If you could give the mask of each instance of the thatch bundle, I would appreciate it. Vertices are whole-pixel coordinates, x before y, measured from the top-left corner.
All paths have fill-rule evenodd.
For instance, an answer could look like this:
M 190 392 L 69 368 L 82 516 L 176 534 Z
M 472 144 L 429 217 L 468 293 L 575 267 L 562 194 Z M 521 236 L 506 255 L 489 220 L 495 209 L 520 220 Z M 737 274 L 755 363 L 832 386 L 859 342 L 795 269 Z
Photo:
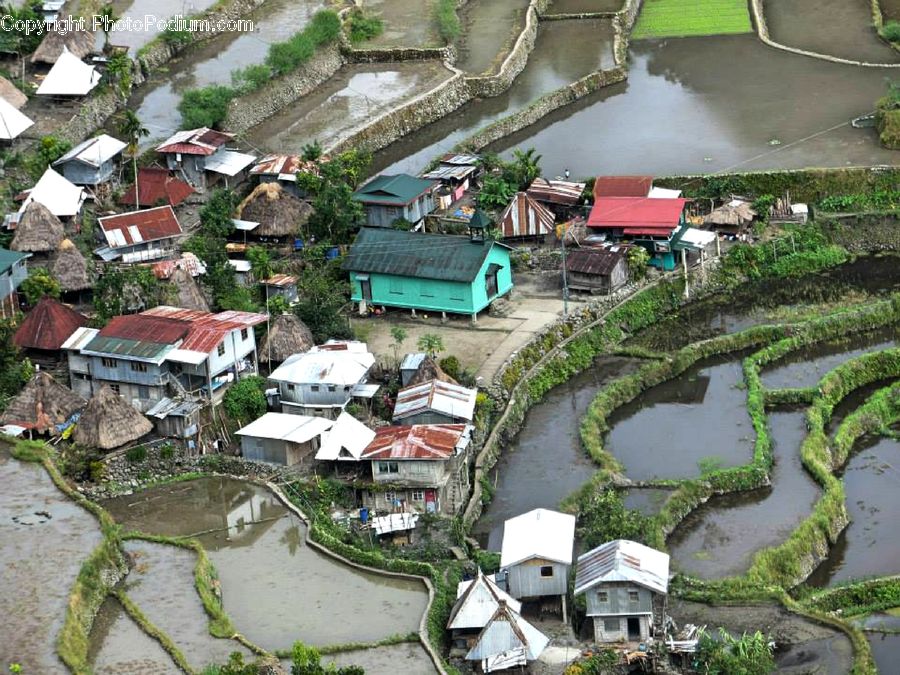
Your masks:
M 305 352 L 312 348 L 315 344 L 313 336 L 309 328 L 296 316 L 292 314 L 282 314 L 276 318 L 269 331 L 263 338 L 258 349 L 259 358 L 273 364 L 282 362 L 293 354 Z
M 453 384 L 458 384 L 458 382 L 442 370 L 435 360 L 430 356 L 425 356 L 418 368 L 409 381 L 406 387 L 422 384 L 434 380 L 442 381 Z
M 49 252 L 54 251 L 58 248 L 65 237 L 64 225 L 47 207 L 36 201 L 32 201 L 25 209 L 19 218 L 16 228 L 14 237 L 10 245 L 11 250 L 27 252 Z
M 21 109 L 27 102 L 27 96 L 7 79 L 0 75 L 0 96 L 16 109 Z
M 86 401 L 82 397 L 55 381 L 53 377 L 45 372 L 38 372 L 26 385 L 19 395 L 15 397 L 0 418 L 0 423 L 19 425 L 39 432 L 52 431 L 55 425 L 61 424 L 86 405 Z
M 704 223 L 715 225 L 735 227 L 741 227 L 750 223 L 757 214 L 747 202 L 735 200 L 714 210 L 704 218 Z
M 72 241 L 68 239 L 63 239 L 58 248 L 57 252 L 50 269 L 51 275 L 58 280 L 63 291 L 70 292 L 85 290 L 93 287 L 92 276 L 86 259 Z
M 103 385 L 97 393 L 90 399 L 75 429 L 73 436 L 74 442 L 82 446 L 110 450 L 122 446 L 143 436 L 151 431 L 153 427 L 149 420 L 107 386 Z
M 173 270 L 170 279 L 170 283 L 174 285 L 176 290 L 176 298 L 174 303 L 177 307 L 202 311 L 209 311 L 209 306 L 199 286 L 196 281 L 188 270 L 180 266 L 176 266 Z
M 238 217 L 243 220 L 259 223 L 259 227 L 253 231 L 253 235 L 267 237 L 282 237 L 295 236 L 301 227 L 307 223 L 314 210 L 309 204 L 284 190 L 280 183 L 271 182 L 258 185 L 241 203 L 238 208 Z

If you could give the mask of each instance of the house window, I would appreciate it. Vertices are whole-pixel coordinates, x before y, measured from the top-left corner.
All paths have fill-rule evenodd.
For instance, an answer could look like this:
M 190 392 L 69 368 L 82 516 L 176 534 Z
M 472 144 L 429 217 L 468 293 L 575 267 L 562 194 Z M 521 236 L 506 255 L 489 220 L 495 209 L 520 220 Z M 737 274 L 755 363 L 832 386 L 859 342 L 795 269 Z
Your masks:
M 292 392 L 293 391 L 295 390 L 295 385 L 293 384 L 287 384 L 287 390 Z
M 618 632 L 620 629 L 620 620 L 617 618 L 605 618 L 604 621 L 604 631 L 608 633 L 614 632 Z
M 105 358 L 101 358 L 101 363 L 103 367 L 110 368 L 117 368 L 117 363 L 116 359 L 111 358 L 107 358 L 103 357 Z
M 389 279 L 389 292 L 392 294 L 402 295 L 404 293 L 403 286 L 403 281 L 400 279 Z
M 146 373 L 148 369 L 147 364 L 144 363 L 132 362 L 130 366 L 132 371 L 137 372 Z
M 422 502 L 424 499 L 424 490 L 413 490 L 411 498 L 413 502 Z
M 150 398 L 150 390 L 148 386 L 142 385 L 138 385 L 138 398 L 145 400 Z
M 336 390 L 336 385 L 328 385 L 328 391 L 331 392 L 335 392 Z
M 110 389 L 118 395 L 119 393 L 120 395 L 120 385 L 118 384 L 109 384 Z
M 225 354 L 225 345 L 223 340 L 217 347 L 217 352 L 218 356 L 224 356 Z
M 597 594 L 597 598 L 598 602 L 603 603 L 607 603 L 609 599 L 608 596 L 608 592 L 606 591 L 598 591 Z
M 553 577 L 553 566 L 542 566 L 540 569 L 540 573 L 541 577 L 548 578 Z
M 310 388 L 312 392 L 318 392 L 319 390 L 319 385 L 311 385 L 311 387 Z
M 393 492 L 385 492 L 384 495 L 385 502 L 389 504 L 393 504 L 396 500 L 396 494 Z
M 242 330 L 241 328 L 241 339 L 245 341 L 246 340 L 248 339 L 249 333 L 247 328 L 243 328 Z
M 638 591 L 628 591 L 628 597 L 629 603 L 638 603 L 639 601 L 639 595 Z
M 398 462 L 378 462 L 378 472 L 384 474 L 395 474 L 399 473 L 399 467 Z

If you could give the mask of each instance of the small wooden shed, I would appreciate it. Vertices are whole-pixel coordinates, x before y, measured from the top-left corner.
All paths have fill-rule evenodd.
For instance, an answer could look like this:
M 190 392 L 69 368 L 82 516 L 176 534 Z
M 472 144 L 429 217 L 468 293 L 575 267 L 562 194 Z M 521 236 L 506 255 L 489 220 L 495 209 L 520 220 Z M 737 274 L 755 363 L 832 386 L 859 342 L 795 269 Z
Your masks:
M 320 446 L 320 436 L 333 426 L 333 421 L 325 418 L 291 414 L 270 412 L 235 433 L 241 437 L 242 456 L 246 459 L 287 466 L 311 462 Z
M 628 282 L 627 247 L 621 246 L 614 246 L 609 248 L 582 248 L 567 252 L 565 266 L 568 288 L 604 294 L 613 293 Z

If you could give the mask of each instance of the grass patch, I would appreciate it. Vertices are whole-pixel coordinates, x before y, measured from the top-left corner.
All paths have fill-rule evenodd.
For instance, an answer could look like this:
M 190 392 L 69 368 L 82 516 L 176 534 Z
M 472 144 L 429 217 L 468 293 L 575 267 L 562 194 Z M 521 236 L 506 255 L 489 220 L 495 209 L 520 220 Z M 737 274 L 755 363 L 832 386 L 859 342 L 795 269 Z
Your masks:
M 446 44 L 450 44 L 461 34 L 461 23 L 456 12 L 456 5 L 455 0 L 438 0 L 433 12 L 434 21 L 436 25 L 438 33 Z
M 651 38 L 697 36 L 725 34 L 738 34 L 752 32 L 752 25 L 746 0 L 645 0 L 632 35 L 634 39 Z

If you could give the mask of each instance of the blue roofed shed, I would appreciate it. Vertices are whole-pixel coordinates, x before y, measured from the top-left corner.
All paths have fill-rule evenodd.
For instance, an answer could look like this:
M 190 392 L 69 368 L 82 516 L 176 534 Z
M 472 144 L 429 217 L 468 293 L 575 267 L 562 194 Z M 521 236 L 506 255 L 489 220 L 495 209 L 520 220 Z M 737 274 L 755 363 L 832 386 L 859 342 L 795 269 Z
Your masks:
M 380 175 L 357 190 L 353 195 L 353 199 L 364 206 L 366 213 L 366 225 L 372 227 L 390 227 L 395 220 L 404 219 L 412 223 L 417 223 L 435 208 L 432 192 L 437 183 L 406 174 Z

